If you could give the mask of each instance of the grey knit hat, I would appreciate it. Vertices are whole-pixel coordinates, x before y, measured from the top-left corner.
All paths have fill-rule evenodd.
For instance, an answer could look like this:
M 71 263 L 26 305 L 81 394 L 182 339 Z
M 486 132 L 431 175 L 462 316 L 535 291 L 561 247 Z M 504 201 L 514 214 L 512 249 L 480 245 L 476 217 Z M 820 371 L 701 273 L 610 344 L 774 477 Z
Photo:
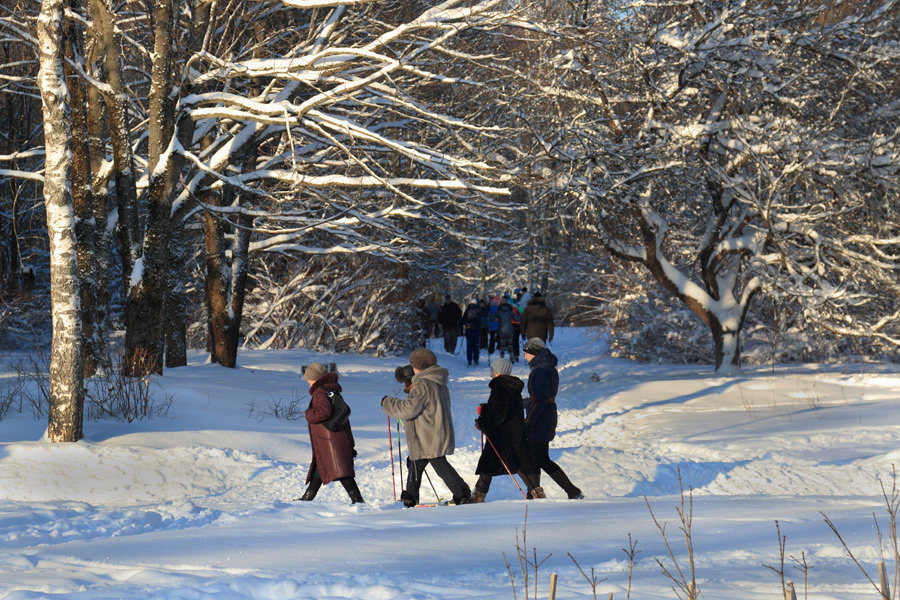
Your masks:
M 526 342 L 523 347 L 523 352 L 533 355 L 538 354 L 542 350 L 546 348 L 545 342 L 541 338 L 537 337 L 533 337 Z
M 309 382 L 315 382 L 327 373 L 328 371 L 327 367 L 320 363 L 314 362 L 307 366 L 306 367 L 303 374 L 303 379 Z
M 513 364 L 507 359 L 502 357 L 498 357 L 491 362 L 490 365 L 492 372 L 499 374 L 506 375 L 511 374 Z

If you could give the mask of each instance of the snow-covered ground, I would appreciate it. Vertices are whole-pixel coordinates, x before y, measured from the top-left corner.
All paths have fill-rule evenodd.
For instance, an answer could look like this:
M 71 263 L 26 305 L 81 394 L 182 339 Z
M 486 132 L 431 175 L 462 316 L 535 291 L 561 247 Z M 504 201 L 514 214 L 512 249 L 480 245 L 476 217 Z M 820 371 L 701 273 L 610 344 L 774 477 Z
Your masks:
M 559 573 L 558 599 L 593 598 L 591 587 L 566 553 L 599 578 L 598 597 L 626 598 L 628 535 L 637 541 L 632 598 L 676 598 L 656 559 L 673 568 L 647 505 L 665 526 L 680 568 L 688 566 L 676 508 L 680 503 L 678 473 L 693 490 L 693 547 L 701 598 L 783 598 L 779 576 L 764 565 L 780 566 L 775 520 L 787 538 L 785 572 L 803 599 L 804 577 L 791 557 L 807 557 L 810 600 L 878 597 L 822 519 L 828 515 L 872 574 L 880 554 L 873 512 L 888 537 L 881 480 L 890 488 L 892 465 L 900 460 L 900 367 L 894 365 L 794 366 L 748 369 L 742 377 L 718 378 L 705 366 L 647 366 L 607 357 L 604 344 L 586 330 L 560 329 L 551 347 L 561 360 L 560 427 L 550 453 L 588 497 L 572 502 L 545 476 L 548 500 L 524 501 L 509 477 L 496 478 L 484 505 L 405 509 L 394 501 L 387 421 L 378 404 L 383 394 L 400 392 L 392 372 L 404 359 L 289 351 L 242 352 L 235 371 L 208 364 L 198 353 L 187 368 L 168 370 L 158 382 L 175 400 L 167 416 L 132 424 L 88 420 L 82 443 L 50 445 L 43 438 L 45 423 L 15 412 L 0 423 L 0 600 L 145 598 L 253 600 L 358 598 L 367 600 L 513 598 L 503 554 L 518 567 L 515 543 L 527 513 L 527 548 L 549 558 L 540 566 L 538 596 L 546 599 L 551 571 Z M 339 484 L 326 485 L 313 503 L 291 502 L 302 493 L 310 454 L 306 424 L 266 415 L 295 396 L 305 409 L 307 389 L 298 376 L 299 367 L 314 360 L 338 363 L 359 453 L 356 475 L 367 504 L 351 506 Z M 476 405 L 487 398 L 488 365 L 467 369 L 464 359 L 438 352 L 439 363 L 449 368 L 458 449 L 450 460 L 472 486 L 481 439 L 473 423 Z M 520 362 L 513 373 L 524 378 L 528 368 Z M 447 493 L 439 479 L 431 475 L 439 494 Z M 425 481 L 423 502 L 433 493 Z

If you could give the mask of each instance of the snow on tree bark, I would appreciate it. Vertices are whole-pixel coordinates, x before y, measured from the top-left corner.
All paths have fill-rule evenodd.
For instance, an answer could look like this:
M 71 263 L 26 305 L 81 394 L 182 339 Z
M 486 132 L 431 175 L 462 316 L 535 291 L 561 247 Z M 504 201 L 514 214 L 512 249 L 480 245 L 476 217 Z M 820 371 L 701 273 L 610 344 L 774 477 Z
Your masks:
M 65 63 L 66 83 L 71 101 L 71 133 L 73 161 L 72 166 L 72 194 L 76 225 L 75 236 L 77 241 L 80 282 L 80 297 L 82 314 L 83 358 L 85 377 L 93 376 L 99 364 L 104 362 L 106 338 L 100 336 L 101 330 L 98 326 L 97 269 L 95 239 L 94 196 L 92 186 L 91 153 L 87 123 L 87 100 L 84 80 L 72 65 L 77 65 L 84 72 L 84 42 L 81 28 L 71 19 L 66 29 L 65 44 Z
M 96 81 L 103 81 L 104 87 L 92 86 L 92 90 L 101 90 L 108 118 L 106 119 L 113 161 L 112 167 L 117 210 L 115 229 L 118 239 L 124 286 L 123 292 L 127 295 L 133 266 L 140 259 L 142 242 L 134 155 L 132 149 L 128 113 L 128 93 L 123 72 L 122 32 L 116 25 L 110 0 L 88 0 L 88 8 L 95 34 L 90 37 L 92 46 L 91 59 L 96 68 L 91 70 L 103 76 Z M 91 105 L 92 111 L 99 111 L 101 107 Z M 94 173 L 99 172 L 99 165 L 95 166 Z M 95 185 L 95 193 L 101 188 Z
M 83 382 L 81 315 L 75 220 L 71 191 L 72 162 L 69 97 L 65 82 L 63 63 L 64 40 L 63 19 L 64 8 L 62 0 L 43 0 L 37 28 L 40 65 L 38 80 L 43 105 L 46 160 L 44 190 L 50 248 L 53 334 L 50 365 L 48 438 L 53 442 L 72 442 L 82 438 L 84 389 Z

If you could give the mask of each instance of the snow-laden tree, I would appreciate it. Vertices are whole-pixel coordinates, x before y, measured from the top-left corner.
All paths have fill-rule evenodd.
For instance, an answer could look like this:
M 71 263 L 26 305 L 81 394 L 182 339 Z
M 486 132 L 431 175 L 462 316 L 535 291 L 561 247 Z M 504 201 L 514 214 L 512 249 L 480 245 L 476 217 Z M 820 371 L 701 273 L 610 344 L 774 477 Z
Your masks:
M 573 174 L 558 187 L 583 200 L 582 222 L 595 226 L 610 252 L 642 264 L 659 284 L 696 314 L 712 331 L 717 372 L 733 372 L 740 364 L 740 334 L 752 301 L 761 290 L 804 300 L 808 319 L 826 316 L 814 307 L 825 302 L 842 314 L 866 298 L 857 318 L 867 315 L 881 328 L 896 321 L 896 291 L 887 282 L 896 279 L 896 221 L 891 217 L 867 238 L 858 237 L 873 208 L 896 202 L 897 112 L 897 9 L 891 0 L 832 22 L 821 7 L 778 2 L 639 3 L 612 8 L 607 3 L 594 3 L 573 22 L 556 25 L 547 43 L 558 66 L 554 78 L 543 87 L 569 109 L 568 119 L 558 128 L 565 133 L 552 159 Z M 814 263 L 824 241 L 835 264 Z M 837 262 L 854 271 L 855 280 L 846 280 Z M 868 322 L 862 319 L 851 328 L 864 334 Z M 873 290 L 883 290 L 878 307 Z
M 69 93 L 65 81 L 63 56 L 65 43 L 62 0 L 43 0 L 38 20 L 37 35 L 40 53 L 39 84 L 43 106 L 46 159 L 44 190 L 50 251 L 53 336 L 50 367 L 48 439 L 54 442 L 76 441 L 82 437 L 84 389 L 83 382 L 81 319 L 78 261 L 75 233 L 75 218 L 71 187 L 72 160 Z
M 110 209 L 96 217 L 100 254 L 115 226 L 124 279 L 126 363 L 138 371 L 161 369 L 165 332 L 185 331 L 184 265 L 192 254 L 182 228 L 202 218 L 207 269 L 206 295 L 214 361 L 234 365 L 249 258 L 269 253 L 304 255 L 351 253 L 405 260 L 404 250 L 429 247 L 437 229 L 463 240 L 459 220 L 504 204 L 492 198 L 507 194 L 499 171 L 475 151 L 477 138 L 492 128 L 467 114 L 443 111 L 440 102 L 458 86 L 475 86 L 456 65 L 491 60 L 492 56 L 466 52 L 466 38 L 488 30 L 504 19 L 497 1 L 426 4 L 385 2 L 337 4 L 329 1 L 224 3 L 159 1 L 150 5 L 90 0 L 84 11 L 73 5 L 66 16 L 86 31 L 85 57 L 71 56 L 70 65 L 87 82 L 87 119 L 93 205 Z M 31 43 L 27 29 L 7 19 L 6 28 Z M 165 346 L 180 347 L 177 334 Z

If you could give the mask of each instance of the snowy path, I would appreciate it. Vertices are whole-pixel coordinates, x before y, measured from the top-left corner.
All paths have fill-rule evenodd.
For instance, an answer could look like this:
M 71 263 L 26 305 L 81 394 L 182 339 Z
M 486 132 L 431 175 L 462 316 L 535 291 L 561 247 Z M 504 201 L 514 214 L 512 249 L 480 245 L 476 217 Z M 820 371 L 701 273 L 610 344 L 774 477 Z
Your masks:
M 0 423 L 0 599 L 77 598 L 284 599 L 288 598 L 453 599 L 512 597 L 502 553 L 513 561 L 527 506 L 508 477 L 496 479 L 485 505 L 402 510 L 394 503 L 385 419 L 377 399 L 398 389 L 392 373 L 399 359 L 292 352 L 247 352 L 233 372 L 195 360 L 188 368 L 169 371 L 159 380 L 176 399 L 169 416 L 131 425 L 107 421 L 86 423 L 86 440 L 72 445 L 48 445 L 41 440 L 42 425 L 16 413 Z M 878 478 L 887 477 L 900 456 L 900 369 L 892 366 L 757 369 L 737 378 L 714 378 L 707 367 L 647 366 L 603 357 L 603 347 L 577 330 L 562 330 L 552 348 L 561 359 L 560 428 L 551 453 L 589 498 L 571 502 L 545 477 L 549 500 L 528 503 L 527 545 L 552 556 L 541 568 L 543 591 L 552 569 L 560 573 L 559 599 L 592 598 L 590 587 L 565 553 L 607 579 L 597 590 L 624 598 L 628 564 L 622 551 L 630 534 L 639 541 L 633 598 L 675 598 L 653 557 L 665 559 L 665 548 L 643 498 L 666 527 L 680 562 L 686 561 L 674 508 L 678 501 L 678 474 L 694 491 L 694 541 L 700 586 L 705 598 L 781 598 L 778 576 L 762 565 L 778 565 L 775 519 L 787 536 L 788 556 L 805 553 L 811 565 L 809 598 L 871 597 L 874 591 L 847 558 L 819 511 L 831 517 L 869 569 L 879 557 L 873 511 L 887 530 Z M 358 446 L 357 478 L 368 504 L 350 507 L 340 486 L 326 486 L 314 503 L 289 502 L 302 491 L 310 454 L 305 423 L 264 416 L 267 405 L 306 392 L 297 377 L 299 366 L 316 359 L 338 362 Z M 458 451 L 450 459 L 471 485 L 480 447 L 473 421 L 477 404 L 487 398 L 487 366 L 469 370 L 459 358 L 438 354 L 450 371 Z M 803 578 L 789 559 L 787 576 L 801 587 Z M 528 370 L 520 363 L 513 373 L 525 378 Z

